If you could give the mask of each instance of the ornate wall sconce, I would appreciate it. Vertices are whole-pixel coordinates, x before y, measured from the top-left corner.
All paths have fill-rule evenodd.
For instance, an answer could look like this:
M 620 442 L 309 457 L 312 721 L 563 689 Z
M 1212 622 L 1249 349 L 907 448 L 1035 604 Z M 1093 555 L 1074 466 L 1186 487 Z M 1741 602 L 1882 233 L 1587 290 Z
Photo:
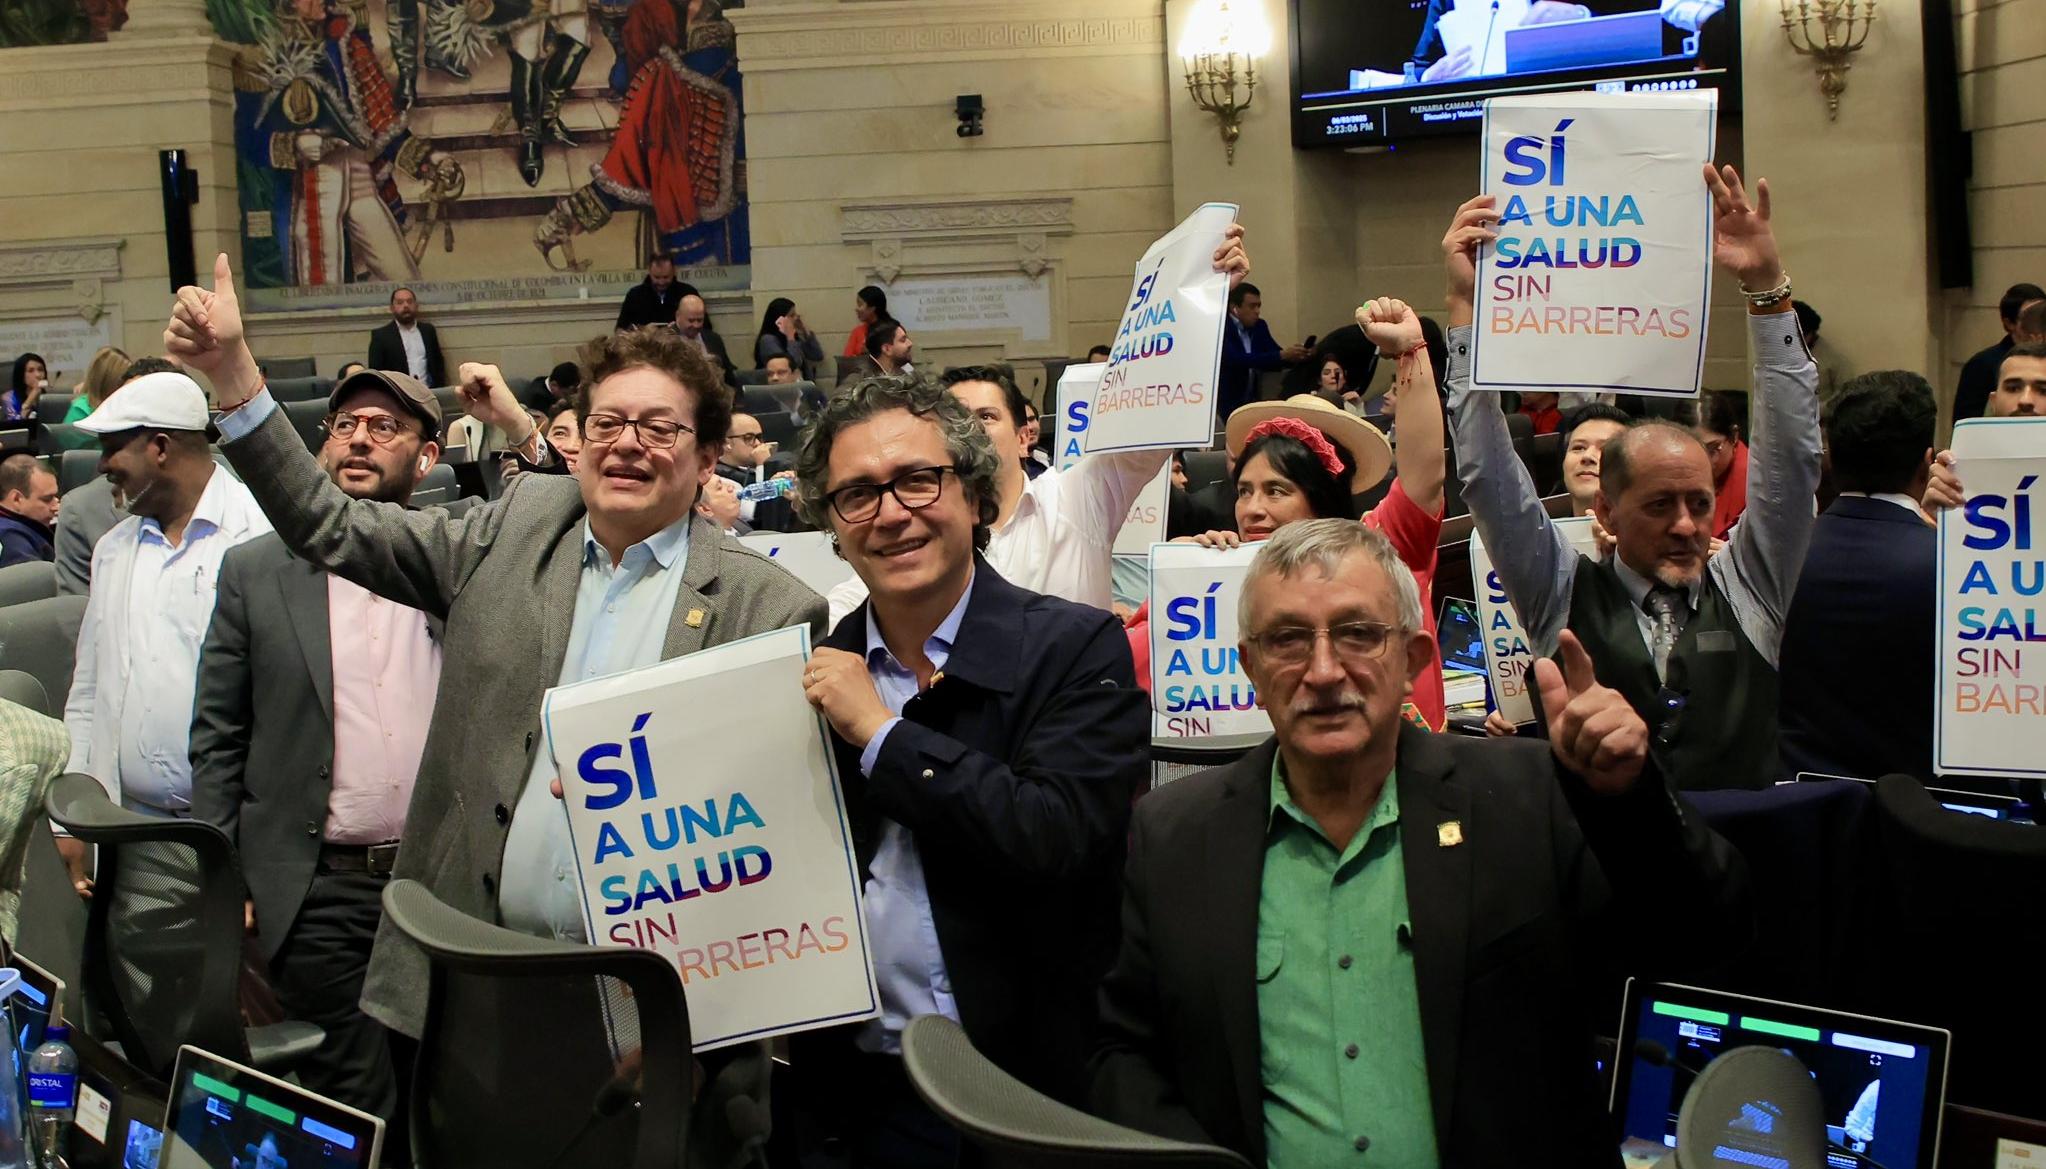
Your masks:
M 1256 60 L 1270 50 L 1271 31 L 1256 0 L 1212 0 L 1198 0 L 1181 35 L 1178 50 L 1189 95 L 1197 108 L 1217 115 L 1229 165 L 1233 165 L 1233 157 L 1243 112 L 1249 108 L 1256 88 Z
M 1789 0 L 1782 0 L 1783 28 L 1794 52 L 1812 57 L 1828 107 L 1830 121 L 1837 118 L 1840 95 L 1844 92 L 1851 59 L 1863 46 L 1876 17 L 1876 0 L 1797 0 L 1794 9 Z

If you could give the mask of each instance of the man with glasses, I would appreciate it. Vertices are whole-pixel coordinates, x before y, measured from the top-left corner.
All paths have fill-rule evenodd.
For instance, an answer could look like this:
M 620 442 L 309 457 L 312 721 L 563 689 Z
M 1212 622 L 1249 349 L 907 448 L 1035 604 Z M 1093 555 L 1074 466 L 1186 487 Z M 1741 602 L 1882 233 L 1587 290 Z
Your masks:
M 565 809 L 548 792 L 554 769 L 540 733 L 541 696 L 549 686 L 614 673 L 798 623 L 822 635 L 824 602 L 783 568 L 727 538 L 693 509 L 726 439 L 733 395 L 699 349 L 668 330 L 630 330 L 593 342 L 579 419 L 583 440 L 573 476 L 522 475 L 497 499 L 457 517 L 348 496 L 324 476 L 273 401 L 246 343 L 228 259 L 217 259 L 212 290 L 183 287 L 165 335 L 169 351 L 212 377 L 223 411 L 224 448 L 292 551 L 372 592 L 445 620 L 443 684 L 421 761 L 394 876 L 420 880 L 439 898 L 462 912 L 532 933 L 583 940 L 584 931 Z M 388 925 L 380 931 L 362 995 L 366 1012 L 414 1037 L 423 1023 L 429 965 Z M 466 364 L 459 379 L 465 407 L 538 457 L 538 430 L 495 367 Z M 594 991 L 589 1002 L 560 1004 L 564 1013 L 597 1010 Z
M 1276 733 L 1235 763 L 1166 785 L 1137 806 L 1129 845 L 1119 954 L 1100 991 L 1102 1039 L 1092 1067 L 1091 1105 L 1096 1114 L 1158 1135 L 1230 1148 L 1257 1165 L 1506 1166 L 1566 1169 L 1615 1161 L 1588 1053 L 1621 971 L 1659 979 L 1699 971 L 1745 940 L 1752 918 L 1740 856 L 1674 796 L 1648 754 L 1649 728 L 1618 691 L 1597 684 L 1590 659 L 1571 633 L 1561 634 L 1562 661 L 1535 665 L 1552 743 L 1434 735 L 1404 722 L 1400 707 L 1434 653 L 1414 578 L 1384 534 L 1345 518 L 1290 523 L 1263 544 L 1243 580 L 1238 617 L 1241 660 Z
M 865 904 L 883 1013 L 872 1022 L 800 1038 L 795 1052 L 796 1102 L 812 1137 L 838 1136 L 857 1166 L 949 1166 L 957 1163 L 958 1137 L 916 1098 L 900 1065 L 900 1035 L 910 1018 L 936 1012 L 960 1022 L 981 1052 L 1032 1087 L 1075 1101 L 1092 1033 L 1094 991 L 1115 947 L 1117 874 L 1131 801 L 1148 781 L 1148 712 L 1119 622 L 1103 610 L 1024 590 L 1004 580 L 983 556 L 998 508 L 999 456 L 980 422 L 952 392 L 928 378 L 869 377 L 832 397 L 806 441 L 798 463 L 803 518 L 828 533 L 868 589 L 868 597 L 814 653 L 803 678 L 807 696 L 832 726 L 866 881 Z
M 728 441 L 716 467 L 718 476 L 741 488 L 763 482 L 770 478 L 793 478 L 793 471 L 770 472 L 769 467 L 776 455 L 776 444 L 764 441 L 761 423 L 751 414 L 735 413 L 732 418 Z M 793 508 L 785 497 L 764 501 L 737 500 L 737 518 L 755 530 L 786 531 L 792 526 Z
M 433 712 L 441 674 L 440 622 L 417 608 L 390 601 L 295 554 L 272 532 L 232 550 L 221 565 L 218 598 L 200 659 L 198 691 L 191 722 L 192 814 L 220 826 L 236 846 L 250 896 L 247 916 L 274 987 L 289 1016 L 322 1026 L 325 1040 L 297 1072 L 308 1088 L 398 1124 L 401 1118 L 389 1036 L 359 1005 L 363 982 Z M 432 390 L 404 373 L 365 370 L 343 381 L 333 393 L 318 461 L 327 478 L 350 498 L 404 506 L 437 457 L 443 415 Z
M 159 372 L 131 381 L 77 425 L 100 438 L 100 472 L 127 502 L 128 515 L 99 540 L 93 554 L 90 591 L 77 642 L 75 675 L 64 714 L 72 745 L 68 771 L 91 775 L 124 807 L 153 816 L 188 816 L 193 803 L 188 738 L 202 639 L 212 617 L 221 562 L 230 549 L 272 530 L 248 489 L 212 461 L 207 447 L 211 429 L 204 391 L 183 373 Z M 58 845 L 80 893 L 90 890 L 85 844 L 61 837 Z

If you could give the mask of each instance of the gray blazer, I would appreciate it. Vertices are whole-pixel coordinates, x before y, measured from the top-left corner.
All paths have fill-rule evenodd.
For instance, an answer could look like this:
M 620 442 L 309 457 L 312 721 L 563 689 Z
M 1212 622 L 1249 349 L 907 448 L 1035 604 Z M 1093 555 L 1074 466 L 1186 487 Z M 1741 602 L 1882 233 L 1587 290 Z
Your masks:
M 410 808 L 395 875 L 419 880 L 444 902 L 479 919 L 497 921 L 501 859 L 511 817 L 535 757 L 542 693 L 555 683 L 565 657 L 581 572 L 584 505 L 575 479 L 531 474 L 517 477 L 502 497 L 458 517 L 349 498 L 329 481 L 280 410 L 225 451 L 284 541 L 297 554 L 378 594 L 446 620 L 442 681 Z M 683 580 L 663 643 L 664 658 L 806 622 L 821 641 L 826 615 L 824 600 L 779 565 L 724 536 L 700 516 L 692 528 Z M 361 1005 L 373 1016 L 409 1036 L 421 1032 L 428 987 L 427 960 L 386 922 L 379 930 Z
M 64 495 L 56 529 L 54 553 L 59 595 L 86 595 L 90 586 L 92 556 L 98 540 L 127 515 L 126 509 L 115 505 L 111 484 L 102 476 L 96 476 Z

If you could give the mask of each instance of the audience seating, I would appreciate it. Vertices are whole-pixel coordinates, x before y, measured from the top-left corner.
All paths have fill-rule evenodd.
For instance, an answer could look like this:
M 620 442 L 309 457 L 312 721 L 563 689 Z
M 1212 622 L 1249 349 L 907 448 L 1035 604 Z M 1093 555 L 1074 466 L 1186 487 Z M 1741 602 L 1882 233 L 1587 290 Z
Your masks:
M 794 446 L 799 434 L 799 429 L 792 414 L 784 410 L 778 410 L 754 414 L 755 419 L 760 423 L 763 440 L 779 444 L 786 451 Z
M 939 1015 L 914 1018 L 902 1034 L 903 1067 L 917 1093 L 938 1115 L 964 1135 L 982 1155 L 979 1162 L 993 1169 L 1058 1169 L 1062 1167 L 1143 1166 L 1152 1169 L 1250 1169 L 1248 1162 L 1231 1150 L 1156 1137 L 1100 1119 L 1060 1103 L 1024 1085 L 986 1059 L 972 1045 L 960 1025 Z
M 84 449 L 65 449 L 55 456 L 55 472 L 58 479 L 60 495 L 67 494 L 75 488 L 89 482 L 99 475 L 99 463 L 102 453 L 96 443 Z
M 81 430 L 76 425 L 51 422 L 41 425 L 34 438 L 33 447 L 36 453 L 43 456 L 56 456 L 67 450 L 93 448 L 93 454 L 97 457 L 98 436 Z
M 284 1072 L 309 1055 L 325 1039 L 321 1028 L 299 1020 L 243 1029 L 237 995 L 242 952 L 245 893 L 227 836 L 206 821 L 148 816 L 114 805 L 96 779 L 71 773 L 55 780 L 44 802 L 49 818 L 98 850 L 82 966 L 86 994 L 131 1063 L 158 1079 L 168 1079 L 180 1044 L 190 1044 L 266 1070 Z
M 37 401 L 35 417 L 46 424 L 59 423 L 65 418 L 72 402 L 78 395 L 72 393 L 46 392 Z
M 317 401 L 324 405 L 331 396 L 335 383 L 331 378 L 305 376 L 301 377 L 274 377 L 268 380 L 267 385 L 273 397 L 280 402 Z
M 443 428 L 456 419 L 465 416 L 467 411 L 458 387 L 436 387 L 433 391 L 443 416 Z
M 420 508 L 445 505 L 453 502 L 461 496 L 456 469 L 449 464 L 437 464 L 422 477 L 415 486 L 410 505 Z
M 1530 442 L 1527 467 L 1538 492 L 1547 495 L 1562 491 L 1562 436 L 1559 432 L 1533 436 Z
M 1893 774 L 1879 781 L 1876 799 L 1891 902 L 1872 930 L 1856 940 L 1883 983 L 1881 1013 L 1949 1028 L 1954 1034 L 1948 1098 L 1960 1104 L 2023 1116 L 2037 1116 L 2046 1094 L 2046 1063 L 2038 1058 L 2046 1032 L 2022 955 L 2046 952 L 2046 924 L 2038 911 L 2038 892 L 2046 887 L 2046 826 L 2007 823 L 1945 809 L 1915 778 Z
M 27 561 L 0 568 L 0 607 L 50 598 L 57 596 L 54 564 L 48 561 Z
M 325 399 L 311 400 L 285 400 L 278 404 L 310 450 L 317 451 L 325 442 L 324 421 L 329 411 Z
M 414 880 L 392 880 L 382 896 L 386 919 L 432 960 L 428 998 L 409 1104 L 413 1160 L 424 1165 L 490 1165 L 495 1169 L 608 1164 L 631 1169 L 683 1169 L 688 1146 L 692 1072 L 688 1011 L 678 973 L 672 964 L 649 951 L 583 945 L 509 931 L 451 909 Z M 642 1045 L 634 1076 L 621 1069 L 603 1043 L 603 984 L 613 980 L 627 988 Z M 743 1107 L 737 1099 L 720 1117 Z
M 295 378 L 310 378 L 317 374 L 316 360 L 311 357 L 264 358 L 259 364 L 266 377 L 274 379 Z
M 1172 736 L 1154 736 L 1151 741 L 1152 787 L 1156 788 L 1174 780 L 1234 762 L 1271 736 L 1265 731 L 1246 734 L 1188 738 Z
M 87 600 L 86 596 L 58 596 L 0 607 L 0 668 L 26 671 L 36 678 L 52 705 L 52 716 L 56 716 L 70 692 L 76 643 Z
M 1188 492 L 1195 492 L 1228 479 L 1227 454 L 1225 450 L 1210 450 L 1188 451 L 1182 456 L 1188 482 L 1187 487 Z
M 737 370 L 735 374 L 737 383 L 742 390 L 747 387 L 763 385 L 767 384 L 769 373 L 764 369 L 750 369 L 748 370 Z
M 1256 371 L 1249 401 L 1279 401 L 1288 396 L 1284 384 L 1286 370 L 1282 369 Z
M 48 716 L 52 714 L 47 694 L 39 680 L 24 670 L 0 670 L 0 699 L 22 706 L 34 712 Z
M 870 357 L 861 355 L 850 358 L 840 358 L 835 365 L 834 385 L 841 385 L 865 376 L 879 374 L 878 364 Z

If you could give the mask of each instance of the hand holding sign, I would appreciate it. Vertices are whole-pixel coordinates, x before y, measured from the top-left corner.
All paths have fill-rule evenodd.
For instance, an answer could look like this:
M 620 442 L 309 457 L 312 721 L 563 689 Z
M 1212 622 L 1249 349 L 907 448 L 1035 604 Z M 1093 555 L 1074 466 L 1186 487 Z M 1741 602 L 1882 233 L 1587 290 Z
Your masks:
M 1582 777 L 1593 790 L 1611 796 L 1630 790 L 1647 760 L 1648 726 L 1617 691 L 1598 684 L 1590 656 L 1574 634 L 1566 629 L 1560 637 L 1561 669 L 1551 659 L 1536 660 L 1534 670 L 1554 754 L 1565 767 Z
M 1250 271 L 1250 262 L 1243 246 L 1244 229 L 1239 223 L 1231 223 L 1224 233 L 1224 243 L 1215 251 L 1214 262 L 1215 270 L 1228 272 L 1229 276 L 1229 285 L 1232 290 L 1246 279 Z
M 1460 206 L 1441 244 L 1444 253 L 1447 276 L 1447 298 L 1451 326 L 1466 325 L 1472 322 L 1478 248 L 1497 239 L 1497 198 L 1490 195 L 1480 195 L 1467 201 Z
M 1965 503 L 1966 495 L 1954 466 L 1954 457 L 1951 450 L 1942 450 L 1935 458 L 1931 466 L 1928 482 L 1921 504 L 1922 511 L 1932 513 L 1959 508 Z
M 856 748 L 863 750 L 893 716 L 878 694 L 863 657 L 844 651 L 820 647 L 813 652 L 803 675 L 805 697 L 813 707 L 823 714 L 840 737 Z
M 1777 286 L 1784 279 L 1771 222 L 1771 197 L 1766 179 L 1757 180 L 1752 203 L 1736 169 L 1729 165 L 1718 171 L 1708 164 L 1702 172 L 1714 203 L 1713 246 L 1715 260 L 1736 274 L 1745 290 L 1758 293 Z

